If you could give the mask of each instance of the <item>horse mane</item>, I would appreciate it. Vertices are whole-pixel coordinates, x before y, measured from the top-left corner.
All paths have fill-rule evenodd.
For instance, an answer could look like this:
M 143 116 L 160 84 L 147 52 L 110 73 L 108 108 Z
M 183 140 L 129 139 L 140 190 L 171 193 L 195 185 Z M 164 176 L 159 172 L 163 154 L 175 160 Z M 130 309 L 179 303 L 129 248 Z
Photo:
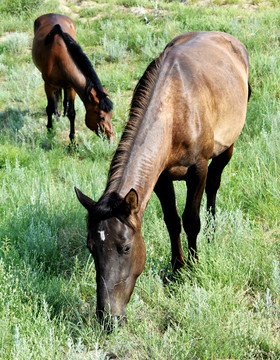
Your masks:
M 116 192 L 112 192 L 107 194 L 103 194 L 103 195 L 88 214 L 87 219 L 87 226 L 89 231 L 91 226 L 101 221 L 109 218 L 114 217 L 118 218 L 122 223 L 124 223 L 131 228 L 135 230 L 134 224 L 130 220 L 126 213 L 124 204 L 123 200 L 120 195 Z
M 64 32 L 59 24 L 56 24 L 48 34 L 45 39 L 45 45 L 47 45 L 53 41 L 55 35 L 58 34 L 64 41 L 66 45 L 67 49 L 73 60 L 85 77 L 86 81 L 85 96 L 91 96 L 90 92 L 92 88 L 96 91 L 96 94 L 99 100 L 99 107 L 107 113 L 111 111 L 113 107 L 113 105 L 107 94 L 104 92 L 103 87 L 90 61 L 83 51 L 81 47 L 69 34 Z
M 138 82 L 134 90 L 130 108 L 129 120 L 126 125 L 120 141 L 110 166 L 105 194 L 108 191 L 115 191 L 122 176 L 124 169 L 129 157 L 131 148 L 133 144 L 137 131 L 150 101 L 158 76 L 162 61 L 166 53 L 166 48 L 159 56 L 150 63 L 145 72 Z
M 122 222 L 133 229 L 134 229 L 134 225 L 130 222 L 130 219 L 125 212 L 123 208 L 123 198 L 117 193 L 117 188 L 120 178 L 121 178 L 126 164 L 138 129 L 141 121 L 144 115 L 152 95 L 163 59 L 166 53 L 165 49 L 159 56 L 150 63 L 145 72 L 138 82 L 134 90 L 130 108 L 129 120 L 126 125 L 119 144 L 114 156 L 110 167 L 106 189 L 100 199 L 94 206 L 93 210 L 89 212 L 87 221 L 88 223 L 88 229 L 92 224 L 111 217 L 116 217 Z

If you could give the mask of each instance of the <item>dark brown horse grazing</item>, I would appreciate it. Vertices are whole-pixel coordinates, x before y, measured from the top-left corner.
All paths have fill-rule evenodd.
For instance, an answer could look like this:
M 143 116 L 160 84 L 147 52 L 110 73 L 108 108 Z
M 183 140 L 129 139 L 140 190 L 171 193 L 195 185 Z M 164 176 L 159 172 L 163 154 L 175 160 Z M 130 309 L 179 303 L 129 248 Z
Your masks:
M 95 260 L 97 285 L 97 312 L 100 318 L 109 313 L 118 317 L 125 316 L 125 309 L 135 285 L 136 280 L 143 270 L 145 259 L 145 246 L 141 231 L 143 213 L 154 189 L 161 203 L 166 224 L 170 235 L 172 251 L 172 266 L 174 270 L 180 269 L 185 262 L 180 240 L 181 224 L 176 207 L 173 180 L 185 180 L 187 184 L 187 197 L 185 209 L 182 218 L 184 228 L 188 238 L 189 258 L 196 257 L 197 251 L 196 241 L 200 228 L 200 205 L 205 186 L 207 197 L 207 208 L 214 216 L 216 194 L 220 184 L 222 171 L 232 157 L 233 145 L 244 125 L 249 94 L 248 74 L 249 70 L 248 54 L 244 45 L 231 35 L 219 32 L 192 32 L 178 36 L 169 43 L 161 55 L 150 64 L 135 89 L 131 106 L 130 117 L 112 162 L 105 192 L 97 203 L 76 189 L 77 198 L 88 211 L 88 232 L 87 245 Z M 211 158 L 211 163 L 208 168 L 208 162 Z
M 75 117 L 74 101 L 77 92 L 85 105 L 86 113 L 85 120 L 87 127 L 98 134 L 99 129 L 109 138 L 115 135 L 112 124 L 112 103 L 107 95 L 106 89 L 102 85 L 88 58 L 83 52 L 76 40 L 75 27 L 73 21 L 67 16 L 56 14 L 45 14 L 36 19 L 34 23 L 34 37 L 32 49 L 32 55 L 34 63 L 41 72 L 45 85 L 45 90 L 48 100 L 48 104 L 46 109 L 48 117 L 47 129 L 52 129 L 52 114 L 59 116 L 57 103 L 61 89 L 64 89 L 64 115 L 67 115 L 70 121 L 70 140 L 73 141 L 75 136 L 75 129 L 74 125 Z

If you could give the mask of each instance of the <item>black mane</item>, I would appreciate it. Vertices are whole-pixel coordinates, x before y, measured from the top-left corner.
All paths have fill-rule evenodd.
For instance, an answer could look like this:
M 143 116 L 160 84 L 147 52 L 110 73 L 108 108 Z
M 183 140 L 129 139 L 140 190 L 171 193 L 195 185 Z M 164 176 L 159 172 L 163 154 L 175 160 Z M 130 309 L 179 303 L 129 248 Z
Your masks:
M 85 94 L 86 96 L 90 95 L 90 92 L 92 88 L 96 91 L 96 94 L 99 100 L 99 107 L 107 113 L 111 111 L 113 107 L 113 105 L 107 94 L 104 92 L 103 87 L 90 61 L 83 51 L 80 45 L 67 33 L 63 32 L 61 26 L 58 24 L 56 24 L 45 38 L 45 46 L 52 42 L 55 35 L 57 34 L 61 36 L 64 41 L 71 56 L 73 60 L 77 66 L 84 75 L 86 79 L 86 83 Z
M 116 189 L 121 178 L 131 150 L 131 147 L 134 141 L 138 128 L 147 108 L 155 86 L 164 57 L 167 51 L 165 49 L 158 57 L 151 62 L 136 86 L 134 91 L 131 103 L 129 119 L 123 133 L 119 144 L 112 161 L 109 172 L 106 190 L 114 191 Z

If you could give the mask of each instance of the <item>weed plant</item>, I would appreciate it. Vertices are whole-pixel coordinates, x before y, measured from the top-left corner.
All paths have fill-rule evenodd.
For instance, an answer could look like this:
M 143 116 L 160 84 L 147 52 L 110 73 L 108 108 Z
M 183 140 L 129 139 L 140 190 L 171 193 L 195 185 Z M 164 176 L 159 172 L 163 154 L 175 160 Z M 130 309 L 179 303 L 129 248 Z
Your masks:
M 0 4 L 0 289 L 0 359 L 96 359 L 280 359 L 279 321 L 280 313 L 280 182 L 280 111 L 279 98 L 280 49 L 280 14 L 278 1 L 258 0 L 171 1 L 101 0 L 84 2 L 73 0 L 69 2 L 10 0 Z M 215 30 L 228 32 L 240 39 L 248 49 L 251 63 L 250 80 L 252 91 L 245 127 L 235 146 L 233 158 L 223 173 L 222 184 L 218 194 L 215 231 L 205 231 L 207 219 L 204 198 L 201 210 L 202 229 L 198 241 L 199 263 L 193 264 L 192 270 L 184 269 L 174 282 L 163 283 L 163 277 L 171 275 L 170 261 L 171 251 L 159 201 L 153 193 L 144 215 L 142 230 L 146 243 L 147 262 L 143 273 L 138 280 L 128 308 L 128 323 L 120 329 L 117 325 L 111 335 L 107 334 L 95 318 L 96 294 L 95 267 L 91 256 L 86 248 L 86 213 L 75 197 L 74 185 L 96 200 L 103 194 L 111 159 L 117 145 L 93 134 L 85 127 L 83 103 L 77 98 L 76 103 L 77 116 L 76 123 L 78 147 L 69 150 L 69 120 L 61 116 L 50 135 L 46 129 L 46 99 L 41 75 L 31 61 L 31 48 L 34 18 L 48 12 L 60 12 L 71 16 L 76 23 L 77 39 L 92 62 L 114 105 L 113 123 L 119 139 L 127 119 L 133 89 L 151 60 L 163 50 L 167 42 L 180 33 L 197 30 Z M 175 185 L 179 214 L 184 210 L 186 187 L 182 181 Z M 187 253 L 187 238 L 182 234 L 183 246 Z

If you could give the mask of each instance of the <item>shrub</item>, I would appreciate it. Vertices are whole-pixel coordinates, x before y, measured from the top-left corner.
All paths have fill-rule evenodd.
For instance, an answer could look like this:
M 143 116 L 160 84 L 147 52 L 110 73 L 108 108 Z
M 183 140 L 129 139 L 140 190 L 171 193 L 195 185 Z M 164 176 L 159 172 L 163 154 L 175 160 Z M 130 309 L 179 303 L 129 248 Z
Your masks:
M 2 11 L 11 14 L 17 14 L 28 13 L 37 9 L 40 7 L 41 1 L 39 0 L 6 0 L 4 3 L 4 0 L 0 6 L 0 11 Z

